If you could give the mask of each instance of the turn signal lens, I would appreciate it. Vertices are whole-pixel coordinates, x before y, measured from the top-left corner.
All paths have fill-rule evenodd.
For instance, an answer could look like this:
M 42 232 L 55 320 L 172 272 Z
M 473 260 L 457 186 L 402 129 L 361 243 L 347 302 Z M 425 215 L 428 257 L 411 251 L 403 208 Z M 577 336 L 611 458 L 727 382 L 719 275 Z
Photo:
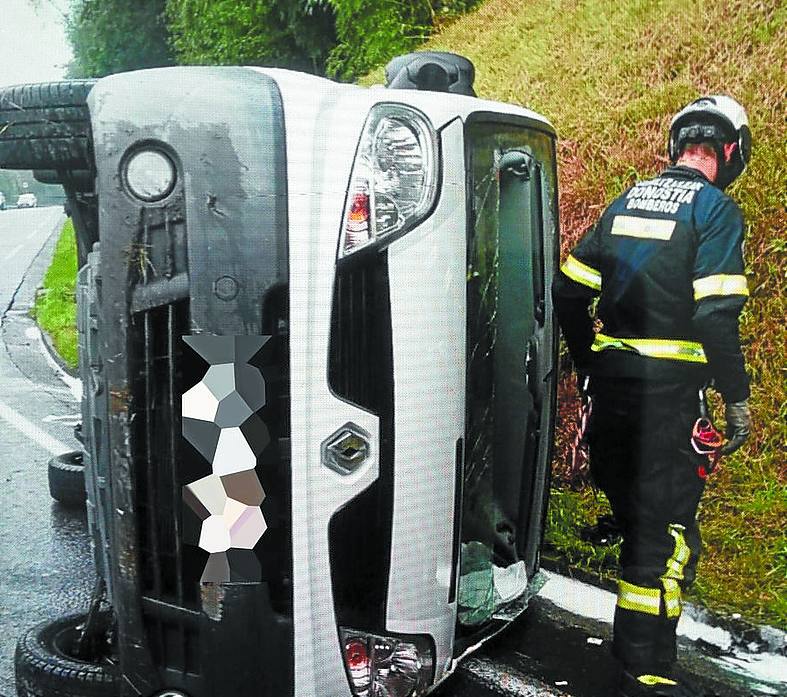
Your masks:
M 352 248 L 364 245 L 370 240 L 370 202 L 368 193 L 361 191 L 353 194 L 348 212 L 345 233 L 345 244 Z
M 433 678 L 433 658 L 431 644 L 427 638 L 418 636 L 387 637 L 346 629 L 340 629 L 343 654 L 351 687 L 354 697 L 416 697 L 425 693 Z
M 345 652 L 346 660 L 351 680 L 354 686 L 361 694 L 368 693 L 371 682 L 371 663 L 367 648 L 366 641 L 358 638 L 351 638 L 345 644 Z
M 438 178 L 437 135 L 428 120 L 419 112 L 403 105 L 383 104 L 373 108 L 364 127 L 351 176 L 339 250 L 340 258 L 391 234 L 410 229 L 422 221 L 431 208 L 436 195 Z

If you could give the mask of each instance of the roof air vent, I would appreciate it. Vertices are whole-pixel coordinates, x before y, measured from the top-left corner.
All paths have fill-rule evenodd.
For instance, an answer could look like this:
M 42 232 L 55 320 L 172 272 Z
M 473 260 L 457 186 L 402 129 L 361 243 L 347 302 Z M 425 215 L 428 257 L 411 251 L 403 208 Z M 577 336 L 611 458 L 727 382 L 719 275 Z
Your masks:
M 475 70 L 471 60 L 456 54 L 445 52 L 415 52 L 393 58 L 386 66 L 386 87 L 392 89 L 409 89 L 426 90 L 471 96 L 476 97 L 473 86 Z

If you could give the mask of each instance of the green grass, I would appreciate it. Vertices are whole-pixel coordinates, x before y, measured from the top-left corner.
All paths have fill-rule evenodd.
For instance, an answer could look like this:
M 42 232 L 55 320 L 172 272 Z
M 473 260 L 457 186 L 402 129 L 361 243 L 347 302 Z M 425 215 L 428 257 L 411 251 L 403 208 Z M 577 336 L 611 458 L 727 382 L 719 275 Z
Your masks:
M 609 512 L 610 508 L 605 496 L 590 487 L 584 487 L 577 492 L 563 487 L 551 491 L 546 538 L 546 553 L 557 552 L 562 562 L 572 567 L 595 575 L 603 579 L 616 578 L 617 558 L 620 545 L 596 546 L 582 540 L 577 535 L 577 530 L 589 523 L 594 523 L 598 516 Z
M 784 491 L 787 484 L 787 384 L 784 365 L 787 336 L 787 146 L 784 139 L 784 76 L 787 72 L 787 6 L 779 0 L 748 2 L 737 0 L 635 0 L 613 3 L 602 0 L 489 0 L 430 40 L 423 48 L 454 51 L 470 57 L 477 69 L 476 90 L 481 97 L 525 105 L 548 116 L 559 132 L 561 223 L 564 255 L 610 199 L 637 178 L 654 174 L 666 165 L 665 146 L 669 119 L 682 105 L 704 93 L 729 93 L 746 105 L 754 137 L 754 153 L 750 167 L 730 191 L 743 210 L 748 225 L 745 255 L 751 295 L 742 319 L 742 340 L 753 382 L 751 404 L 755 429 L 746 447 L 728 459 L 710 481 L 700 512 L 705 548 L 692 598 L 717 610 L 736 610 L 749 619 L 787 627 L 787 504 Z M 597 573 L 612 574 L 614 555 L 581 542 L 576 533 L 578 526 L 594 521 L 602 503 L 584 483 L 588 480 L 568 472 L 566 462 L 576 404 L 564 378 L 562 415 L 555 466 L 558 484 L 553 496 L 548 541 L 574 566 Z M 384 74 L 378 69 L 362 82 L 381 82 Z
M 77 364 L 77 340 L 75 291 L 77 267 L 77 260 L 74 227 L 71 221 L 67 219 L 55 248 L 52 262 L 45 275 L 42 286 L 37 293 L 33 313 L 40 327 L 49 334 L 56 350 L 70 367 L 75 368 Z

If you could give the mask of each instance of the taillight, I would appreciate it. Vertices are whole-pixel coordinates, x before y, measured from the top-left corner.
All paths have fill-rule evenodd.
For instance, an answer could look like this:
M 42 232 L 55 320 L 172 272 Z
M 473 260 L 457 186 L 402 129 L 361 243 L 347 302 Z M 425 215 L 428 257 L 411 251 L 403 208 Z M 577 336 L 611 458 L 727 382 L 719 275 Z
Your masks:
M 410 229 L 422 221 L 429 212 L 436 198 L 439 169 L 437 135 L 426 117 L 419 112 L 403 105 L 379 104 L 372 109 L 364 127 L 351 174 L 339 248 L 340 258 L 382 239 Z
M 430 685 L 433 677 L 433 656 L 431 643 L 427 638 L 419 636 L 403 636 L 395 637 L 375 635 L 348 629 L 340 629 L 343 655 L 351 687 L 354 697 L 416 697 L 423 694 Z

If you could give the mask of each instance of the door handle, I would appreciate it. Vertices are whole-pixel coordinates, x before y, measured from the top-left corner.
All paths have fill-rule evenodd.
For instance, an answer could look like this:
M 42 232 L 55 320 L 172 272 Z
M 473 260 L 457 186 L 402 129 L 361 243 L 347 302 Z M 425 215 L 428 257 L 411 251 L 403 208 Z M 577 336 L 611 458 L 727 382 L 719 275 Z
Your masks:
M 536 303 L 534 309 L 534 316 L 536 320 L 539 325 L 543 326 L 545 318 L 545 302 L 544 298 L 539 298 Z

